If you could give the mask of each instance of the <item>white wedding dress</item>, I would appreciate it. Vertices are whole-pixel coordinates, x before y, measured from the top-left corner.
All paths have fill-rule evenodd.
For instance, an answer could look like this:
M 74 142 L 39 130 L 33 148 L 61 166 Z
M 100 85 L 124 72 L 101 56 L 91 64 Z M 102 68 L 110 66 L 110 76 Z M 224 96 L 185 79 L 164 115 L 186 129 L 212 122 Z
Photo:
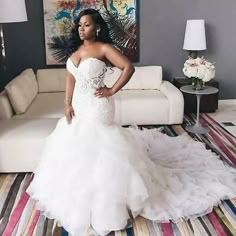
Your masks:
M 154 129 L 122 128 L 113 122 L 114 114 L 114 105 L 113 98 L 98 98 L 94 96 L 95 89 L 104 86 L 103 82 L 106 66 L 104 62 L 92 57 L 83 60 L 77 68 L 69 58 L 67 62 L 67 68 L 76 80 L 72 103 L 75 113 L 72 123 L 68 125 L 64 116 L 60 119 L 54 131 L 47 139 L 40 163 L 36 171 L 32 182 L 27 191 L 37 202 L 39 208 L 48 218 L 55 218 L 72 236 L 85 236 L 90 225 L 99 234 L 103 235 L 113 230 L 124 229 L 131 214 L 134 217 L 140 215 L 148 219 L 161 222 L 168 220 L 177 221 L 180 217 L 193 218 L 212 211 L 213 206 L 218 204 L 221 199 L 232 198 L 236 196 L 236 170 L 226 165 L 210 150 L 206 150 L 204 144 L 194 141 L 186 135 L 170 137 Z

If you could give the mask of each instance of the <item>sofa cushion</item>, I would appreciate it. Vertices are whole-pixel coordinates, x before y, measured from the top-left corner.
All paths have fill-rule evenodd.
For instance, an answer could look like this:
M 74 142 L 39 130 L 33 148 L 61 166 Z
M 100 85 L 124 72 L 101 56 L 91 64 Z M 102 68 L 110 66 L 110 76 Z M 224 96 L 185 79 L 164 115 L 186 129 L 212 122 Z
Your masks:
M 137 124 L 147 125 L 154 124 L 164 124 L 168 123 L 169 117 L 169 105 L 168 101 L 164 95 L 160 91 L 156 90 L 126 90 L 121 92 L 120 93 L 120 103 L 119 107 L 120 109 L 118 112 L 122 121 L 122 125 Z
M 9 83 L 7 85 L 5 88 L 7 92 L 10 101 L 16 114 L 20 114 L 24 113 L 38 93 L 38 86 L 35 75 L 32 69 L 26 69 Z
M 64 92 L 59 92 L 57 93 L 39 93 L 34 100 L 27 111 L 24 114 L 13 116 L 13 119 L 17 119 L 46 118 L 59 118 L 63 116 L 64 114 Z
M 9 119 L 11 120 L 5 120 L 0 122 L 0 161 L 0 172 L 30 172 L 35 170 L 40 160 L 42 150 L 45 144 L 46 139 L 52 132 L 55 128 L 58 121 L 58 119 L 27 119 L 15 120 Z
M 155 123 L 166 123 L 169 118 L 169 106 L 168 101 L 164 95 L 157 90 L 123 90 L 125 91 L 120 91 L 114 95 L 115 105 L 115 121 L 121 125 L 140 124 L 153 124 L 153 120 L 155 120 L 154 124 Z M 27 111 L 23 114 L 19 115 L 15 115 L 12 119 L 25 119 L 54 118 L 60 118 L 64 116 L 64 93 L 63 92 L 59 93 L 39 93 Z
M 6 91 L 7 90 L 3 90 L 0 94 L 0 119 L 9 119 L 13 116 L 13 112 L 14 113 L 8 97 Z
M 58 69 L 41 69 L 37 70 L 37 78 L 39 89 L 39 93 L 50 92 L 60 92 L 65 91 L 66 70 L 66 69 L 61 68 L 61 69 L 56 68 Z
M 162 67 L 160 66 L 141 66 L 139 67 L 135 67 L 135 71 L 132 77 L 128 83 L 121 89 L 123 90 L 144 89 L 160 89 L 160 86 L 162 82 Z M 112 87 L 119 77 L 121 73 L 121 70 L 115 67 L 108 67 L 105 76 L 105 83 L 108 87 Z

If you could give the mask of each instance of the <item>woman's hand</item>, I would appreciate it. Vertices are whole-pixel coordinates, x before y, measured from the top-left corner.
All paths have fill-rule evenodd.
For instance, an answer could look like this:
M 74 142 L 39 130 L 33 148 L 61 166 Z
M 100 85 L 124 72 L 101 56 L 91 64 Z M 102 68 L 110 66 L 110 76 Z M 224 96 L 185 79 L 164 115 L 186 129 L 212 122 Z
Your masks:
M 73 117 L 74 116 L 75 116 L 73 107 L 71 106 L 73 105 L 66 105 L 65 108 L 65 113 L 66 119 L 68 124 L 70 124 Z
M 112 90 L 111 88 L 107 88 L 106 86 L 104 87 L 103 87 L 96 89 L 95 94 L 95 96 L 100 98 L 104 97 L 108 97 L 113 95 Z

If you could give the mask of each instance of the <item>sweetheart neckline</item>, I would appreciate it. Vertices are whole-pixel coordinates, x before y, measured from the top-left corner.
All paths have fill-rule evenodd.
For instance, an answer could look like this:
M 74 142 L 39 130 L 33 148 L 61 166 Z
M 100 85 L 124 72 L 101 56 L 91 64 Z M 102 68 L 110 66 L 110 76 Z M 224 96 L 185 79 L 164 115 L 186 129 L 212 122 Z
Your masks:
M 107 64 L 103 61 L 95 57 L 88 57 L 80 60 L 80 63 L 76 66 L 72 60 L 70 56 L 69 58 L 68 58 L 76 69 L 78 69 L 82 63 L 90 59 L 92 59 L 97 60 L 97 61 L 102 63 L 106 65 Z

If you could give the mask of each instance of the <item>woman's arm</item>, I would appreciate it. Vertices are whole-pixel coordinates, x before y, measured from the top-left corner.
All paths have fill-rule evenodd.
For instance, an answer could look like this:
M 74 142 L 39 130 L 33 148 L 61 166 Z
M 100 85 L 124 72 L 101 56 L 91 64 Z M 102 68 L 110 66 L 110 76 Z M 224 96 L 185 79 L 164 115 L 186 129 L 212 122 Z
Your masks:
M 129 81 L 135 70 L 134 67 L 127 57 L 125 56 L 116 49 L 109 44 L 104 44 L 102 49 L 106 59 L 112 63 L 110 64 L 112 64 L 122 70 L 122 72 L 119 78 L 113 86 L 112 88 L 108 89 L 98 89 L 95 94 L 97 96 L 102 97 L 114 95 L 117 92 Z
M 74 115 L 74 111 L 72 105 L 71 105 L 73 93 L 75 84 L 75 80 L 72 74 L 67 71 L 66 81 L 65 92 L 65 113 L 68 124 L 71 122 L 72 118 Z

